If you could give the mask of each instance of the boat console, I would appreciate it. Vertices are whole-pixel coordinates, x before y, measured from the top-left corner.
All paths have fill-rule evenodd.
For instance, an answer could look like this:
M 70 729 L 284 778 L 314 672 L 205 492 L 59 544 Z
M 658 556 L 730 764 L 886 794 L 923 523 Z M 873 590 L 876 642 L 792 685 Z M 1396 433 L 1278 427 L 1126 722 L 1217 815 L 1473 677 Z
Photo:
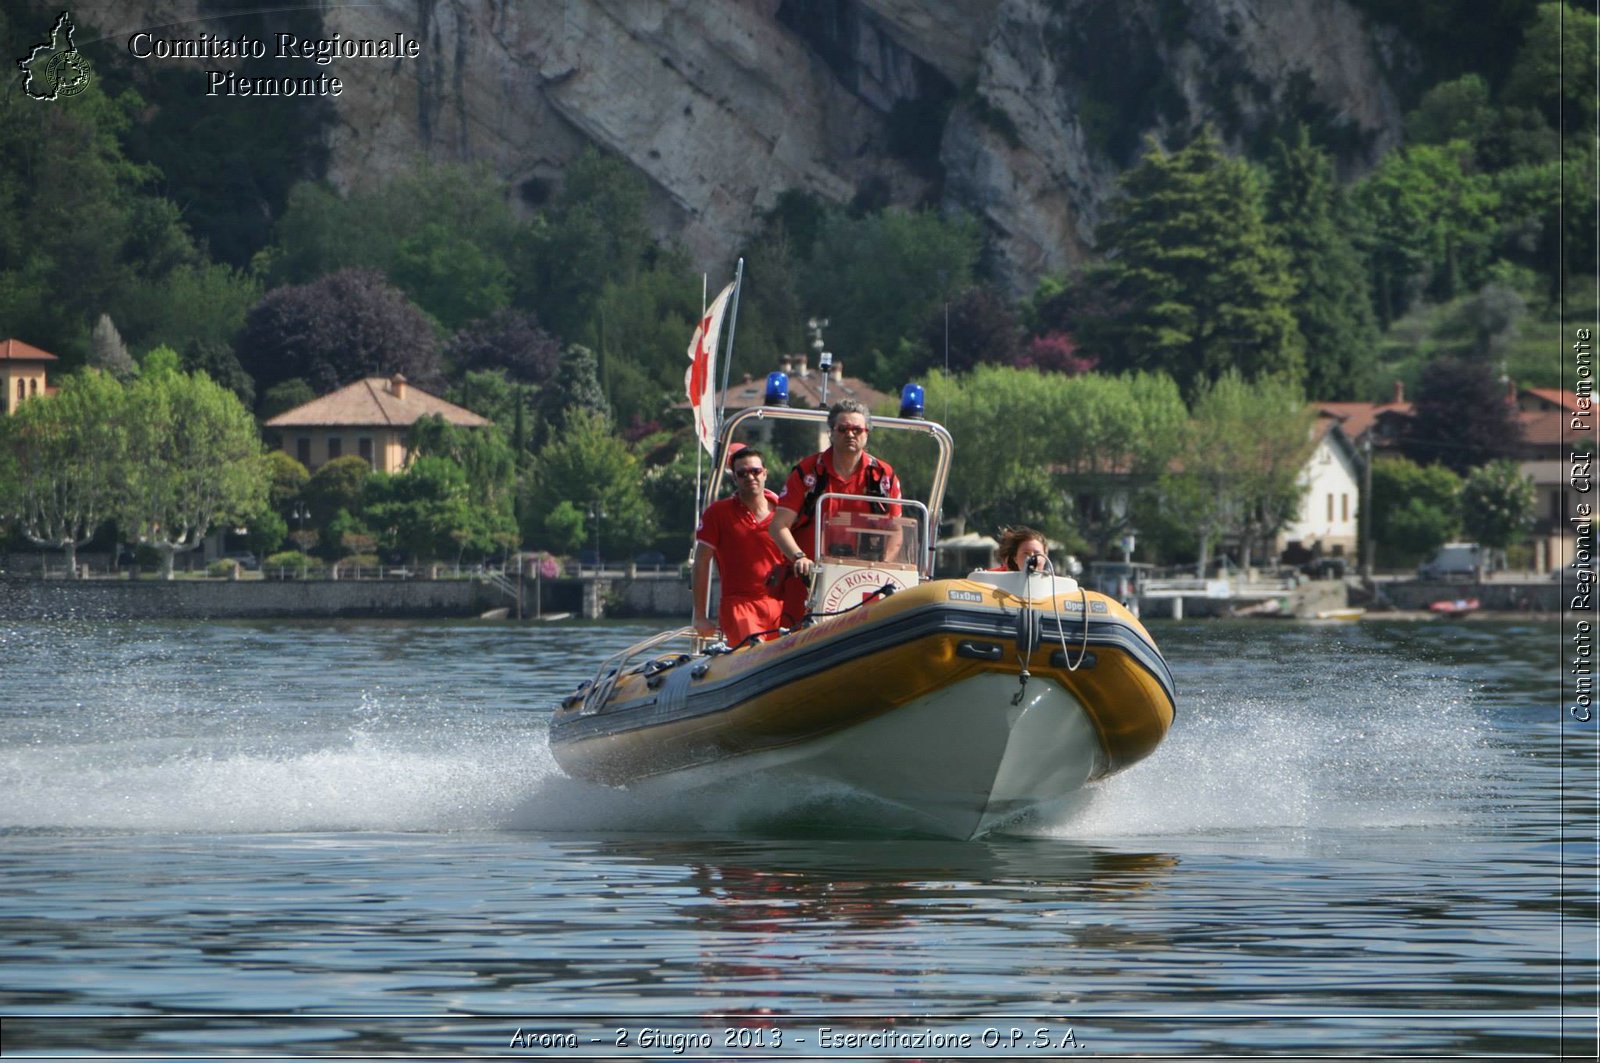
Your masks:
M 837 504 L 844 501 L 883 502 L 874 497 L 826 493 L 818 501 L 818 511 L 826 515 L 815 523 L 813 554 L 817 560 L 807 607 L 810 614 L 819 618 L 841 613 L 862 603 L 915 586 L 926 576 L 919 564 L 927 553 L 923 546 L 927 516 L 926 506 L 912 499 L 893 503 L 904 513 L 909 509 L 916 516 L 900 516 L 841 510 Z

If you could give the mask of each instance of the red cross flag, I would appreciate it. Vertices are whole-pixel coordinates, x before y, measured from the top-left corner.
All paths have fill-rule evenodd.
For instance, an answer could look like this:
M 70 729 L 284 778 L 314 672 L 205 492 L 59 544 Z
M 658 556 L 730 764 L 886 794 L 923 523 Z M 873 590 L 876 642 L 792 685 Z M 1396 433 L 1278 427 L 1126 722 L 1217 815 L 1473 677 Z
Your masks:
M 709 306 L 699 323 L 687 352 L 691 362 L 685 376 L 686 393 L 692 412 L 696 434 L 702 446 L 714 457 L 716 445 L 716 403 L 715 374 L 716 352 L 724 313 L 735 284 L 730 283 Z

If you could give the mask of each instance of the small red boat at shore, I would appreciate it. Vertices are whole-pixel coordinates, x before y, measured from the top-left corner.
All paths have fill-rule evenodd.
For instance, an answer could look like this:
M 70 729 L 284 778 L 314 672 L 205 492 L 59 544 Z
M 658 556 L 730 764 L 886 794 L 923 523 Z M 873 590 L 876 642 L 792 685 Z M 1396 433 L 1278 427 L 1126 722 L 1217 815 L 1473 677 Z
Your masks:
M 1432 612 L 1445 616 L 1462 616 L 1478 610 L 1481 602 L 1476 598 L 1463 598 L 1465 599 L 1442 600 L 1431 603 L 1428 608 Z

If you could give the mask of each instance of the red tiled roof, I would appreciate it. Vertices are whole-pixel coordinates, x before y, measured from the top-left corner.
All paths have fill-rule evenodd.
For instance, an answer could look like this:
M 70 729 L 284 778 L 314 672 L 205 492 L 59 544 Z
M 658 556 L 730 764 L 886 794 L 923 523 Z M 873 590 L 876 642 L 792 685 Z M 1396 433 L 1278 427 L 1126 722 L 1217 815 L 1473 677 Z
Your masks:
M 1377 424 L 1380 418 L 1388 414 L 1409 416 L 1414 412 L 1411 402 L 1370 403 L 1360 402 L 1322 402 L 1314 404 L 1319 411 L 1338 419 L 1345 435 L 1352 440 L 1358 439 Z
M 1571 390 L 1553 388 L 1525 388 L 1520 391 L 1520 396 L 1532 396 L 1540 400 L 1549 407 L 1553 407 L 1571 412 L 1579 412 L 1578 401 L 1578 396 Z
M 0 361 L 12 361 L 45 362 L 58 360 L 56 356 L 22 341 L 13 338 L 0 341 Z
M 312 401 L 278 415 L 265 422 L 266 427 L 408 427 L 423 416 L 436 415 L 457 426 L 480 427 L 490 423 L 486 418 L 400 381 L 403 386 L 401 398 L 394 394 L 394 380 L 390 378 L 373 377 L 362 379 Z
M 1517 416 L 1522 430 L 1522 443 L 1527 446 L 1560 446 L 1564 440 L 1564 433 L 1567 429 L 1567 414 L 1561 409 L 1547 409 L 1536 411 L 1520 411 Z
M 789 371 L 789 405 L 801 409 L 816 409 L 822 406 L 822 384 L 824 373 L 813 367 L 808 369 L 787 359 L 781 367 Z M 854 399 L 873 409 L 889 396 L 857 378 L 843 376 L 841 367 L 835 364 L 834 375 L 828 377 L 827 394 L 828 405 L 847 399 Z M 765 375 L 754 378 L 747 373 L 742 381 L 732 383 L 719 397 L 724 409 L 734 410 L 762 405 L 765 398 Z M 687 400 L 677 403 L 679 408 L 688 408 Z M 789 356 L 797 360 L 801 356 Z

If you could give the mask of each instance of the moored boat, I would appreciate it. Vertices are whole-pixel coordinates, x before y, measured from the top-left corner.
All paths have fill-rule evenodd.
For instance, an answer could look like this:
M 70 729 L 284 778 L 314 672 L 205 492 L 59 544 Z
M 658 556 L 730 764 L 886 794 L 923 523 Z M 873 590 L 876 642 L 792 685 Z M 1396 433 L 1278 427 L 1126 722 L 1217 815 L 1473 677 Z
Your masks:
M 1476 598 L 1458 598 L 1434 601 L 1428 607 L 1431 612 L 1447 617 L 1462 616 L 1477 611 L 1480 607 L 1480 601 Z
M 978 836 L 1028 813 L 1044 813 L 1093 782 L 1138 762 L 1157 747 L 1172 723 L 1177 695 L 1170 672 L 1145 627 L 1117 601 L 1050 572 L 976 572 L 959 579 L 933 579 L 933 534 L 953 449 L 949 435 L 933 421 L 874 417 L 873 428 L 922 434 L 939 444 L 927 500 L 905 499 L 900 517 L 840 512 L 835 504 L 853 496 L 822 495 L 816 523 L 817 572 L 803 626 L 741 647 L 706 645 L 688 628 L 665 632 L 607 660 L 554 714 L 549 735 L 555 760 L 573 777 L 648 793 L 662 786 L 699 788 L 756 779 L 764 786 L 796 781 L 796 791 L 849 796 L 831 806 L 846 823 L 963 838 Z M 826 412 L 765 406 L 739 412 L 723 428 L 719 453 L 725 453 L 750 418 L 823 421 Z

